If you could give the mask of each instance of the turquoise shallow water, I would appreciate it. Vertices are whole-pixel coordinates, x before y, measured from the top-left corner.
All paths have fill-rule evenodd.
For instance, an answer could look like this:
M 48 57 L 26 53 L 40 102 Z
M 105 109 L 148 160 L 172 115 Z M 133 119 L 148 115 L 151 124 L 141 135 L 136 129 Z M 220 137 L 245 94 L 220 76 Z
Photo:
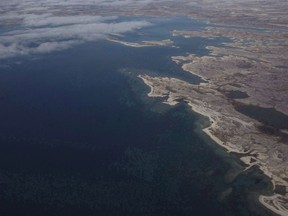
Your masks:
M 206 119 L 194 113 L 184 104 L 173 107 L 162 104 L 160 100 L 146 97 L 149 90 L 136 75 L 143 72 L 161 76 L 172 76 L 199 84 L 200 79 L 184 72 L 169 59 L 173 55 L 179 55 L 188 52 L 204 55 L 206 45 L 219 43 L 223 40 L 185 39 L 173 38 L 180 49 L 165 47 L 137 48 L 129 47 L 104 41 L 80 45 L 71 49 L 40 56 L 31 56 L 20 59 L 9 59 L 1 62 L 7 66 L 0 69 L 0 211 L 1 215 L 117 215 L 174 215 L 273 215 L 258 204 L 255 197 L 260 192 L 268 192 L 271 185 L 258 169 L 253 169 L 234 178 L 234 174 L 242 168 L 236 156 L 228 155 L 201 132 L 201 127 L 207 124 Z M 200 28 L 205 25 L 182 17 L 164 21 L 153 18 L 155 26 L 141 30 L 144 34 L 143 39 L 166 39 L 174 28 Z M 129 33 L 125 39 L 132 41 L 140 37 L 137 33 Z M 122 69 L 132 72 L 128 76 Z

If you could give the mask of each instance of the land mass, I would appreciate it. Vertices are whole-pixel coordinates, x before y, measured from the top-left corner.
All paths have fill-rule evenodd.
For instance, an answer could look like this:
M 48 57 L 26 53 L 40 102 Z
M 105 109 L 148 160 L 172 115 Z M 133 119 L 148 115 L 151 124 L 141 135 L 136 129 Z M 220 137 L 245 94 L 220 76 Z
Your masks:
M 260 128 L 269 127 L 269 122 L 264 123 L 237 111 L 237 106 L 253 106 L 261 108 L 269 108 L 278 112 L 284 116 L 288 116 L 288 91 L 287 84 L 288 54 L 287 31 L 279 31 L 252 29 L 235 28 L 223 27 L 210 27 L 200 31 L 187 31 L 175 30 L 172 36 L 213 38 L 222 37 L 229 38 L 229 42 L 222 43 L 221 46 L 208 46 L 209 54 L 204 56 L 198 56 L 191 54 L 184 56 L 175 56 L 171 59 L 186 71 L 202 78 L 205 82 L 195 85 L 179 79 L 168 77 L 156 77 L 145 75 L 138 76 L 151 88 L 149 96 L 154 97 L 165 97 L 165 103 L 176 105 L 180 100 L 188 103 L 194 111 L 208 117 L 211 125 L 203 130 L 216 142 L 230 152 L 238 153 L 248 169 L 253 166 L 258 166 L 272 181 L 274 188 L 274 194 L 270 196 L 261 195 L 258 200 L 265 206 L 279 215 L 288 215 L 288 141 L 282 138 L 286 133 L 268 133 Z M 242 97 L 230 97 L 232 92 L 241 93 Z M 280 187 L 285 189 L 280 193 L 275 190 Z M 282 132 L 288 129 L 279 127 Z
M 165 103 L 174 105 L 181 101 L 187 102 L 194 111 L 208 117 L 211 125 L 203 130 L 216 142 L 230 152 L 238 153 L 248 169 L 253 166 L 257 166 L 270 178 L 274 188 L 274 194 L 267 196 L 261 195 L 258 200 L 265 206 L 277 214 L 284 216 L 288 216 L 288 152 L 287 127 L 278 127 L 267 122 L 263 122 L 239 112 L 237 106 L 250 106 L 271 110 L 279 113 L 286 118 L 288 114 L 288 90 L 287 86 L 288 80 L 287 74 L 288 68 L 288 18 L 287 14 L 288 6 L 288 1 L 273 1 L 269 0 L 257 1 L 215 1 L 205 0 L 188 2 L 179 6 L 170 7 L 164 12 L 172 14 L 183 14 L 207 21 L 215 25 L 199 31 L 177 29 L 171 33 L 174 37 L 180 37 L 224 38 L 228 39 L 219 46 L 206 46 L 210 54 L 203 56 L 198 56 L 191 53 L 184 56 L 175 56 L 171 59 L 186 71 L 200 77 L 206 81 L 198 85 L 194 85 L 183 80 L 170 77 L 154 77 L 146 74 L 138 76 L 151 88 L 149 96 L 154 97 L 163 97 Z M 276 118 L 271 111 L 271 119 Z M 281 193 L 276 188 L 282 188 Z M 153 9 L 149 12 L 153 14 Z
M 64 5 L 51 4 L 50 8 L 55 15 L 84 15 L 123 16 L 189 16 L 211 23 L 211 27 L 199 31 L 176 29 L 172 32 L 172 36 L 179 37 L 225 38 L 228 40 L 219 46 L 208 46 L 209 55 L 199 56 L 190 53 L 183 56 L 175 56 L 170 59 L 189 73 L 199 76 L 206 81 L 198 85 L 194 85 L 185 81 L 171 77 L 155 77 L 145 74 L 139 76 L 151 89 L 149 96 L 154 97 L 163 97 L 166 103 L 174 105 L 180 101 L 186 101 L 194 111 L 210 118 L 211 125 L 204 130 L 213 140 L 231 152 L 235 152 L 241 155 L 241 160 L 248 165 L 246 169 L 257 165 L 271 180 L 274 186 L 274 194 L 267 196 L 259 196 L 259 202 L 279 215 L 288 216 L 288 149 L 287 128 L 274 126 L 243 114 L 238 111 L 237 106 L 252 106 L 260 108 L 271 109 L 288 117 L 288 79 L 287 75 L 288 69 L 288 1 L 282 0 L 262 0 L 258 1 L 246 0 L 241 1 L 237 0 L 182 0 L 178 1 L 152 1 L 146 4 L 137 4 L 132 3 L 124 7 L 112 6 L 108 4 L 99 6 L 98 4 L 90 5 L 75 4 L 68 7 Z M 111 41 L 134 47 L 155 46 L 173 46 L 173 40 L 160 41 L 126 42 L 110 38 Z M 0 21 L 1 25 L 12 25 L 21 22 L 21 18 L 11 18 L 8 13 L 6 18 Z M 21 10 L 16 4 L 0 8 L 1 13 L 11 10 Z M 31 13 L 40 13 L 35 9 L 31 9 Z M 282 188 L 281 193 L 276 188 Z
M 145 47 L 162 46 L 168 46 L 175 47 L 172 40 L 168 39 L 157 41 L 149 41 L 135 42 L 128 42 L 113 38 L 109 38 L 108 40 L 112 42 L 118 43 L 126 46 L 135 47 Z

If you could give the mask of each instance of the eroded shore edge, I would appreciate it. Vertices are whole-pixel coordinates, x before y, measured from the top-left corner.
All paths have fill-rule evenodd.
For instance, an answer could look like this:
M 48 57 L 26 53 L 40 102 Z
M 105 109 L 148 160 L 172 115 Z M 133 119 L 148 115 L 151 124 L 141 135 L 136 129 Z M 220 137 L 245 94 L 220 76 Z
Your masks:
M 217 120 L 217 115 L 202 107 L 187 98 L 184 98 L 193 111 L 201 115 L 205 116 L 209 118 L 211 124 L 207 127 L 202 129 L 211 139 L 219 145 L 223 147 L 229 152 L 233 152 L 241 154 L 245 154 L 248 152 L 242 149 L 239 149 L 235 146 L 231 147 L 217 136 L 212 133 L 217 127 L 217 123 L 220 123 Z M 183 100 L 182 95 L 172 94 L 166 91 L 165 90 L 161 92 L 161 84 L 154 82 L 149 78 L 156 79 L 145 75 L 139 75 L 138 78 L 142 79 L 145 84 L 150 87 L 150 91 L 148 94 L 149 97 L 164 97 L 168 98 L 163 102 L 172 106 L 177 104 L 179 97 Z M 282 216 L 288 216 L 288 211 L 285 204 L 287 197 L 279 194 L 275 194 L 268 196 L 260 195 L 258 199 L 261 204 L 275 213 Z M 251 162 L 252 157 L 248 156 L 244 156 L 240 158 L 248 166 L 245 170 L 249 169 L 251 166 L 256 165 L 262 170 L 264 174 L 270 178 L 275 190 L 275 186 L 281 182 L 280 184 L 288 187 L 288 185 L 285 185 L 285 181 L 281 178 L 271 172 L 268 167 L 266 167 L 264 163 L 255 159 L 258 162 Z M 175 82 L 177 79 L 165 77 L 166 78 L 155 78 L 158 79 L 168 81 L 171 83 L 171 80 Z M 202 82 L 201 86 L 210 85 L 208 84 L 203 84 Z M 191 86 L 198 88 L 196 84 Z M 183 81 L 179 81 L 182 83 Z

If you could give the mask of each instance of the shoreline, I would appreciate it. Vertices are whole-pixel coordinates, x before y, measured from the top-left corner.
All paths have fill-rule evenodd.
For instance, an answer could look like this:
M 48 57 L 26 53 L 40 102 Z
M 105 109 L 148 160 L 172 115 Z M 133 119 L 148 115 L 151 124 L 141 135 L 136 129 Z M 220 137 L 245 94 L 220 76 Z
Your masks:
M 234 145 L 232 147 L 215 135 L 213 132 L 217 131 L 219 122 L 220 121 L 217 115 L 214 113 L 209 112 L 210 110 L 201 106 L 201 104 L 194 103 L 188 99 L 184 100 L 186 101 L 193 111 L 203 116 L 208 117 L 210 125 L 201 130 L 212 140 L 217 144 L 225 149 L 229 153 L 247 154 L 247 151 L 238 148 Z M 262 170 L 264 174 L 270 178 L 273 185 L 273 189 L 275 189 L 276 185 L 282 185 L 288 188 L 288 184 L 287 184 L 280 178 L 272 173 L 263 161 L 259 160 L 263 157 L 267 157 L 263 153 L 259 152 L 259 159 L 252 156 L 240 156 L 240 160 L 244 162 L 248 167 L 243 170 L 242 172 L 250 168 L 251 166 L 256 165 Z M 261 204 L 275 213 L 282 216 L 288 215 L 288 209 L 285 208 L 283 202 L 280 200 L 286 200 L 288 197 L 278 194 L 274 194 L 270 196 L 259 195 L 258 200 Z M 168 96 L 167 100 L 164 103 L 171 105 L 174 105 L 178 103 L 175 99 L 177 99 L 177 96 L 170 93 L 167 94 L 164 90 L 159 87 L 162 83 L 161 84 L 157 83 L 155 87 L 155 83 L 148 78 L 154 79 L 146 75 L 139 75 L 138 77 L 142 79 L 145 84 L 150 87 L 150 91 L 148 94 L 149 97 L 163 97 Z M 173 77 L 172 79 L 165 77 L 167 78 L 162 78 L 164 82 L 170 81 L 174 79 Z M 209 83 L 205 84 L 201 83 L 201 87 L 209 86 Z M 239 122 L 244 123 L 248 123 L 240 119 L 239 118 Z M 251 163 L 251 159 L 254 159 L 255 161 Z M 269 203 L 265 202 L 265 200 L 269 200 Z M 255 149 L 252 153 L 256 153 Z
M 139 43 L 135 42 L 129 42 L 121 41 L 116 39 L 110 38 L 106 39 L 111 42 L 117 43 L 120 44 L 131 47 L 139 48 L 144 47 L 164 46 L 169 46 L 175 48 L 179 48 L 173 45 L 173 41 L 170 39 L 166 39 L 158 41 L 143 41 Z
M 267 208 L 274 212 L 275 213 L 280 215 L 281 216 L 287 216 L 287 212 L 283 209 L 281 205 L 279 205 L 279 199 L 281 199 L 282 198 L 278 196 L 280 195 L 274 194 L 276 195 L 268 196 L 260 195 L 259 198 L 259 202 Z M 270 204 L 266 203 L 269 202 Z M 277 201 L 278 200 L 278 203 Z

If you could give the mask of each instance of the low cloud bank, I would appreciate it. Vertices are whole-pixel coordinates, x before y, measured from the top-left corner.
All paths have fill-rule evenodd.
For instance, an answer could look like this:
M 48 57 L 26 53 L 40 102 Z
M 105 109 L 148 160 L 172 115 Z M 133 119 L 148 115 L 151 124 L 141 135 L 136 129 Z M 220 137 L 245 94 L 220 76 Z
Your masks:
M 74 12 L 78 15 L 65 14 L 65 11 L 55 13 L 55 5 L 73 5 L 77 4 L 82 5 L 97 4 L 110 4 L 115 6 L 119 5 L 134 4 L 143 4 L 151 2 L 151 0 L 141 0 L 137 1 L 125 0 L 121 1 L 97 0 L 87 0 L 81 1 L 75 0 L 61 1 L 50 0 L 46 1 L 38 0 L 25 0 L 21 1 L 17 0 L 2 0 L 0 3 L 1 10 L 0 21 L 4 27 L 0 34 L 0 59 L 24 55 L 42 53 L 47 53 L 68 48 L 75 45 L 86 42 L 95 41 L 105 38 L 112 34 L 119 34 L 139 29 L 152 24 L 146 21 L 119 21 L 117 16 L 103 16 L 91 15 L 90 11 L 85 15 L 85 11 L 81 11 L 81 16 L 78 11 Z M 8 28 L 13 25 L 18 28 Z M 31 12 L 31 8 L 38 9 Z M 8 23 L 10 23 L 6 29 Z

